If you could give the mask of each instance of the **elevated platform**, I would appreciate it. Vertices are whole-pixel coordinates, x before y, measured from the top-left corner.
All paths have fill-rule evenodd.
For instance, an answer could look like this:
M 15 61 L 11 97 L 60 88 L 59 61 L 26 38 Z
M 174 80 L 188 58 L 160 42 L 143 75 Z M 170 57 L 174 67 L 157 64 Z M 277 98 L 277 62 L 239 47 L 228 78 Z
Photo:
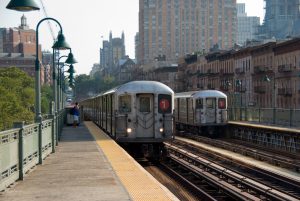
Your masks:
M 96 126 L 91 122 L 86 122 L 77 128 L 69 127 L 64 127 L 60 143 L 56 150 L 56 153 L 52 154 L 44 160 L 42 165 L 36 166 L 33 171 L 25 175 L 24 181 L 20 181 L 10 188 L 0 194 L 0 200 L 11 201 L 72 201 L 83 200 L 94 201 L 102 201 L 148 200 L 179 200 L 148 173 L 137 163 L 120 147 Z
M 242 126 L 265 129 L 274 131 L 283 132 L 293 133 L 300 134 L 300 130 L 299 128 L 291 127 L 283 127 L 276 125 L 272 125 L 262 124 L 254 122 L 242 121 L 229 121 L 228 123 L 229 125 Z
M 234 160 L 243 162 L 244 164 L 251 165 L 251 166 L 271 172 L 275 173 L 282 176 L 289 178 L 297 182 L 300 182 L 300 173 L 284 168 L 278 166 L 272 165 L 266 162 L 257 160 L 249 156 L 245 156 L 239 153 L 234 152 L 230 151 L 210 145 L 201 142 L 197 142 L 193 140 L 180 137 L 176 136 L 175 138 L 182 141 L 187 142 L 196 146 L 200 147 L 213 153 L 215 153 L 221 156 L 223 156 L 234 159 Z

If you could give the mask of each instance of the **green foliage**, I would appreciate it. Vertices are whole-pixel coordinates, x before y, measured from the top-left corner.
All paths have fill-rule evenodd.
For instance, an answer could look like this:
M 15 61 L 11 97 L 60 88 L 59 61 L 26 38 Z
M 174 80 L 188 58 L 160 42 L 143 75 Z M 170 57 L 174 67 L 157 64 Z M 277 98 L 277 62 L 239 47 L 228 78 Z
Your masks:
M 11 128 L 13 122 L 21 121 L 25 121 L 27 123 L 33 122 L 34 114 L 33 110 L 34 108 L 34 80 L 30 77 L 24 72 L 16 68 L 6 68 L 4 69 L 0 69 L 0 126 L 0 130 Z
M 116 86 L 117 85 L 114 76 L 108 76 L 110 75 L 102 77 L 100 73 L 96 73 L 93 77 L 83 74 L 76 77 L 75 80 L 76 86 L 75 84 L 76 95 L 77 99 L 84 99 L 92 95 L 94 95 L 110 89 Z
M 41 92 L 42 93 L 41 96 L 42 96 L 41 99 L 41 111 L 43 114 L 48 113 L 49 115 L 50 111 L 50 103 L 53 99 L 53 91 L 51 87 L 46 85 L 44 85 L 43 87 L 42 85 Z

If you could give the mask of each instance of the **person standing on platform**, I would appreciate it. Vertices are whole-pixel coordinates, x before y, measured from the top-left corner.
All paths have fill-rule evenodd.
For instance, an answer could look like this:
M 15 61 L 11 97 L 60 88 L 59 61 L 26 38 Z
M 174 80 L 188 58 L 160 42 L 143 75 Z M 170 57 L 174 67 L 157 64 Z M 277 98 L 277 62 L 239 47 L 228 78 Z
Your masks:
M 79 126 L 79 106 L 77 101 L 75 104 L 75 105 L 72 110 L 73 118 L 73 127 L 77 127 L 78 124 Z

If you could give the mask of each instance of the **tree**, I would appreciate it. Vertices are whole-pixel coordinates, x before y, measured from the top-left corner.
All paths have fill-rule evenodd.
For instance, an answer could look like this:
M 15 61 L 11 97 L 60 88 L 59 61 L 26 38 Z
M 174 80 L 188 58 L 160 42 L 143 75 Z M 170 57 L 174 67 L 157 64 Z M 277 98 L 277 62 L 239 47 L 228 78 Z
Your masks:
M 48 113 L 50 113 L 49 108 L 50 110 L 50 104 L 53 99 L 53 91 L 51 87 L 52 86 L 45 85 L 43 87 L 42 85 L 41 91 L 42 95 L 41 96 L 41 111 L 43 114 Z
M 103 77 L 100 72 L 95 74 L 93 77 L 88 75 L 82 74 L 75 77 L 75 85 L 76 95 L 77 99 L 81 100 L 89 97 L 92 95 L 98 94 L 102 92 L 110 89 L 116 86 L 116 82 L 114 77 L 112 76 L 106 75 L 108 76 Z
M 6 68 L 4 69 L 0 69 L 0 94 L 1 98 L 0 99 L 0 130 L 11 128 L 13 122 L 20 121 L 24 121 L 27 123 L 33 122 L 34 114 L 33 109 L 34 111 L 34 80 L 30 77 L 24 72 L 16 68 Z

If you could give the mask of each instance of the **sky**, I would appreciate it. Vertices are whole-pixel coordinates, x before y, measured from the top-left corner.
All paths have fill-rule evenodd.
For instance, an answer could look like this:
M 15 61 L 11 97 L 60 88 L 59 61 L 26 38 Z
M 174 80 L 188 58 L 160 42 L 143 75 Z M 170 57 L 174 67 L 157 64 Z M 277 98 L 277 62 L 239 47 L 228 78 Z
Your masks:
M 138 30 L 138 18 L 139 0 L 86 0 L 82 1 L 68 0 L 34 0 L 40 5 L 41 11 L 21 12 L 5 9 L 10 0 L 0 0 L 0 27 L 18 27 L 21 22 L 21 17 L 24 13 L 27 18 L 27 23 L 31 29 L 35 29 L 39 21 L 45 17 L 41 4 L 42 1 L 46 10 L 47 15 L 59 21 L 63 29 L 63 32 L 72 49 L 74 56 L 79 62 L 74 65 L 77 74 L 89 74 L 94 63 L 99 63 L 100 59 L 100 50 L 103 40 L 108 40 L 110 31 L 112 31 L 113 37 L 120 37 L 123 30 L 125 37 L 126 54 L 133 58 L 135 57 L 134 37 Z M 52 21 L 44 21 L 39 27 L 39 42 L 42 46 L 43 50 L 50 50 L 53 43 L 53 39 L 47 23 L 50 22 L 56 38 L 59 29 L 58 25 Z M 264 14 L 264 4 L 263 0 L 237 0 L 238 3 L 246 3 L 246 11 L 249 16 L 260 16 L 262 22 Z M 61 51 L 61 55 L 67 55 L 69 51 Z

